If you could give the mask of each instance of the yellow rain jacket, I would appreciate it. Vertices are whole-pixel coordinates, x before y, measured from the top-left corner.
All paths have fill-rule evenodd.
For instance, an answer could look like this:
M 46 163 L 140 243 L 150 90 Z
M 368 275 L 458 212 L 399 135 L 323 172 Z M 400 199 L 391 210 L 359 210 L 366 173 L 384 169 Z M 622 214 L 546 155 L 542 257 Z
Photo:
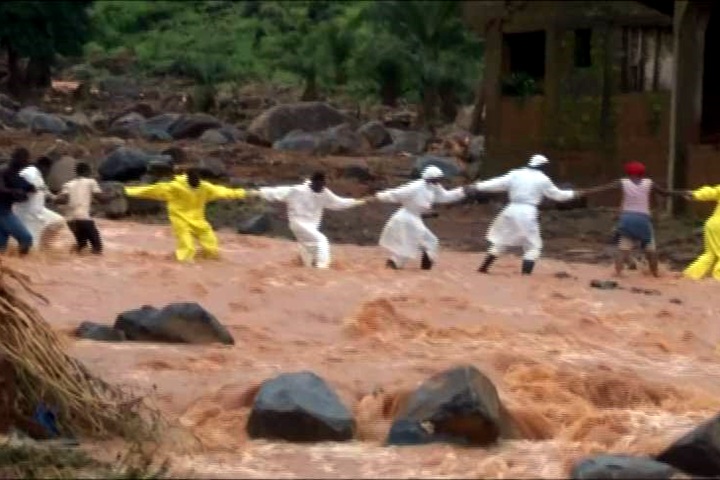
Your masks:
M 689 278 L 696 279 L 701 279 L 710 273 L 715 280 L 720 280 L 720 185 L 712 187 L 706 186 L 696 190 L 692 194 L 694 199 L 700 201 L 717 201 L 718 204 L 714 212 L 706 222 L 704 228 L 704 245 L 705 251 L 684 271 L 684 275 Z
M 217 239 L 211 226 L 205 218 L 205 207 L 208 202 L 221 199 L 242 199 L 246 197 L 246 190 L 239 188 L 234 189 L 216 185 L 202 180 L 197 188 L 192 188 L 188 183 L 186 175 L 178 175 L 171 181 L 142 186 L 133 186 L 125 187 L 125 192 L 128 196 L 167 202 L 168 213 L 170 222 L 177 240 L 176 256 L 179 261 L 188 262 L 194 260 L 195 252 L 194 237 L 198 240 L 205 254 L 211 257 L 219 257 L 219 248 Z

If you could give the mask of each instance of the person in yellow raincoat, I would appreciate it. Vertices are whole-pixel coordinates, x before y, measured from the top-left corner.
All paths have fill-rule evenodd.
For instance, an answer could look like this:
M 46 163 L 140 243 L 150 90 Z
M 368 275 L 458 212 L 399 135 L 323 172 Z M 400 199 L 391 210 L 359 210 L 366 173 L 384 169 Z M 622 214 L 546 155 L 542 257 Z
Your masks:
M 699 201 L 716 201 L 718 204 L 710 218 L 706 222 L 704 228 L 704 252 L 684 271 L 684 275 L 689 278 L 697 280 L 702 279 L 710 273 L 715 280 L 720 280 L 720 185 L 713 186 L 705 186 L 693 191 L 687 192 L 688 199 Z
M 219 247 L 216 235 L 205 217 L 205 207 L 208 202 L 223 199 L 243 199 L 258 195 L 255 191 L 250 191 L 240 188 L 229 188 L 216 185 L 200 179 L 199 172 L 193 169 L 189 169 L 186 174 L 176 175 L 174 180 L 141 186 L 128 186 L 124 188 L 125 194 L 131 197 L 162 201 L 167 202 L 168 213 L 171 226 L 177 241 L 176 258 L 182 262 L 193 262 L 196 251 L 194 240 L 198 240 L 206 257 L 217 258 L 219 255 Z

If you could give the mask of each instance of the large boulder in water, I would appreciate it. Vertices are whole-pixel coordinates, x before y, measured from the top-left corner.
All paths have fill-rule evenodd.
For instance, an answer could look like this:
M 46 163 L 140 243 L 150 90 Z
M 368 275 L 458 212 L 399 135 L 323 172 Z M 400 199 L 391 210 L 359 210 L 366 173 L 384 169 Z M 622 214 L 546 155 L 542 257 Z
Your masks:
M 250 437 L 299 442 L 344 441 L 353 439 L 356 424 L 350 412 L 322 378 L 311 372 L 303 372 L 282 374 L 262 384 L 255 400 L 247 425 L 247 431 Z
M 253 120 L 248 129 L 248 136 L 247 141 L 254 144 L 269 146 L 282 139 L 289 133 L 295 130 L 299 130 L 307 132 L 317 132 L 344 123 L 354 123 L 351 118 L 324 102 L 300 102 L 295 104 L 278 105 L 264 112 Z
M 677 440 L 668 448 L 657 456 L 657 460 L 672 466 L 690 475 L 705 477 L 720 477 L 720 414 L 698 426 Z
M 210 313 L 196 303 L 173 303 L 159 310 L 150 306 L 144 306 L 139 309 L 123 312 L 117 318 L 113 328 L 123 331 L 128 340 L 179 343 L 201 344 L 218 343 L 232 345 L 236 342 L 226 328 Z
M 103 181 L 116 181 L 125 182 L 139 179 L 147 172 L 148 164 L 152 161 L 159 161 L 172 163 L 172 159 L 168 156 L 147 153 L 139 149 L 124 147 L 119 147 L 110 153 L 101 163 L 98 170 L 100 177 Z
M 387 443 L 393 445 L 414 445 L 441 441 L 444 442 L 484 446 L 492 444 L 500 438 L 509 438 L 514 435 L 510 417 L 501 404 L 494 384 L 482 373 L 473 366 L 462 366 L 439 373 L 426 381 L 413 393 L 404 409 L 398 413 L 389 433 Z
M 98 324 L 91 322 L 83 322 L 76 330 L 75 334 L 79 338 L 100 341 L 117 342 L 125 340 L 125 333 L 110 326 Z
M 605 479 L 609 480 L 616 479 L 672 479 L 678 473 L 673 467 L 646 457 L 635 457 L 623 455 L 601 455 L 585 459 L 575 465 L 571 470 L 570 477 L 573 480 Z
M 174 123 L 169 128 L 168 133 L 175 139 L 179 139 L 198 138 L 207 130 L 219 128 L 223 126 L 222 122 L 213 116 L 206 114 L 188 114 L 182 116 Z

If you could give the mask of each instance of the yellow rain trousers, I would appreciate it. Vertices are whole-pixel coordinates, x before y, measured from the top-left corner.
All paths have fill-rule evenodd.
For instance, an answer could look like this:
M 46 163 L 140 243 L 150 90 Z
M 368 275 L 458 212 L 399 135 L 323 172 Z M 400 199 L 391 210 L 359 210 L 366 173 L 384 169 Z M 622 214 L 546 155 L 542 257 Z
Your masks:
M 196 252 L 194 241 L 196 237 L 206 256 L 215 258 L 219 257 L 219 248 L 217 238 L 211 226 L 205 218 L 205 207 L 208 202 L 221 199 L 243 199 L 246 195 L 246 190 L 239 188 L 234 189 L 215 185 L 205 181 L 201 181 L 197 189 L 189 186 L 186 175 L 180 175 L 168 182 L 161 182 L 150 185 L 125 187 L 126 195 L 133 197 L 167 202 L 169 219 L 177 241 L 176 258 L 182 262 L 192 262 Z
M 703 278 L 709 274 L 715 279 L 720 281 L 720 185 L 713 187 L 706 186 L 692 192 L 693 198 L 699 201 L 717 201 L 718 204 L 714 212 L 706 222 L 704 228 L 704 252 L 684 271 L 684 275 L 689 278 L 698 280 Z

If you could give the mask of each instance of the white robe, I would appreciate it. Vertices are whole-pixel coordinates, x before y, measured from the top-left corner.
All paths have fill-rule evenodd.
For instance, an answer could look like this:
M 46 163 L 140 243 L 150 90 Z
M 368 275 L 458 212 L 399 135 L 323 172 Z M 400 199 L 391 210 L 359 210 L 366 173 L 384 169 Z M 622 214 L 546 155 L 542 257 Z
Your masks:
M 422 250 L 426 251 L 429 257 L 434 260 L 436 258 L 439 245 L 438 238 L 427 228 L 422 219 L 421 215 L 430 211 L 435 203 L 448 203 L 462 200 L 465 195 L 461 187 L 448 191 L 438 184 L 430 184 L 423 179 L 419 179 L 396 188 L 378 192 L 375 196 L 381 201 L 386 202 L 401 203 L 402 207 L 393 214 L 386 224 L 379 239 L 379 245 L 390 251 L 392 255 L 392 259 L 398 267 L 402 267 L 407 261 L 415 259 L 419 256 Z
M 35 186 L 37 192 L 29 194 L 26 201 L 13 204 L 13 210 L 15 214 L 25 226 L 31 234 L 33 239 L 33 245 L 38 246 L 44 229 L 51 225 L 64 223 L 64 218 L 57 213 L 45 207 L 45 201 L 48 189 L 39 170 L 34 166 L 30 165 L 19 172 L 19 175 L 29 183 Z
M 324 209 L 341 210 L 360 205 L 361 201 L 355 199 L 339 197 L 326 187 L 319 193 L 314 192 L 307 182 L 301 185 L 273 187 L 263 187 L 259 189 L 261 197 L 267 201 L 287 202 L 287 211 L 290 228 L 299 243 L 301 257 L 305 266 L 314 266 L 318 268 L 328 268 L 331 260 L 329 242 L 326 236 L 319 231 Z
M 538 259 L 543 246 L 538 219 L 538 206 L 545 197 L 558 201 L 569 201 L 575 197 L 575 192 L 570 190 L 559 190 L 544 173 L 538 170 L 529 168 L 519 168 L 499 177 L 474 184 L 475 189 L 479 191 L 492 192 L 508 191 L 509 197 L 509 203 L 498 215 L 491 225 L 487 233 L 486 238 L 492 245 L 490 253 L 496 255 L 503 253 L 509 247 L 522 247 L 524 252 L 523 259 L 533 261 Z

